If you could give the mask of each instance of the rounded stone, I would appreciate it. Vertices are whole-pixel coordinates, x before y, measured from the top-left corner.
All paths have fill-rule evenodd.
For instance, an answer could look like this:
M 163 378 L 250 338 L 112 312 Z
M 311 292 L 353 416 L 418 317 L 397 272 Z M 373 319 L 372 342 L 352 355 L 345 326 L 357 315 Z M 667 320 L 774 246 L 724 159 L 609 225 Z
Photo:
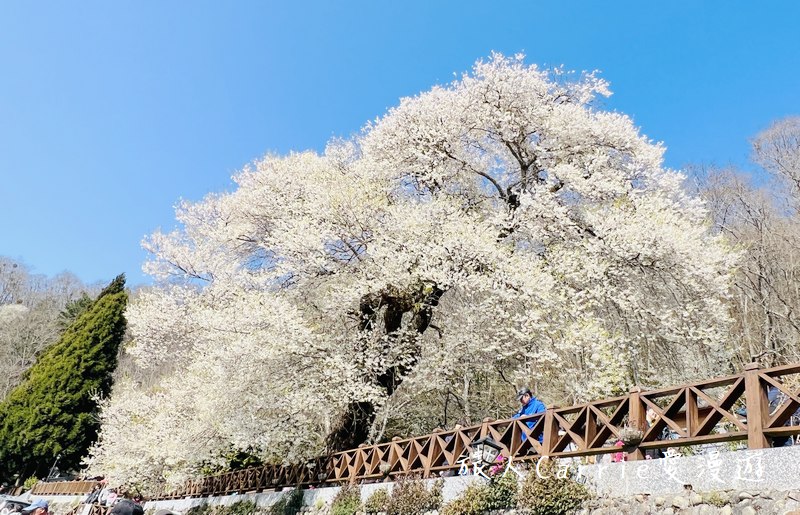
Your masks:
M 687 509 L 690 505 L 690 500 L 684 497 L 673 497 L 671 505 L 674 507 L 682 510 Z

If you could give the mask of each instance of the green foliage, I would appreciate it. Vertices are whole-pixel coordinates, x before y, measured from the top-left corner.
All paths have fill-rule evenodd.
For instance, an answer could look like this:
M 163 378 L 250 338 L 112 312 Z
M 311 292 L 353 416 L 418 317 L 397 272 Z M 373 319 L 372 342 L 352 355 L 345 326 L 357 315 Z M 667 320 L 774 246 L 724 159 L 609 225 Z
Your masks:
M 443 515 L 479 515 L 488 511 L 510 509 L 516 507 L 519 489 L 516 474 L 508 474 L 493 477 L 487 484 L 471 484 L 460 497 L 447 504 L 440 513 Z
M 79 298 L 69 302 L 60 313 L 58 319 L 58 325 L 62 331 L 68 327 L 84 313 L 90 308 L 94 301 L 84 292 Z
M 285 493 L 278 501 L 269 508 L 268 513 L 270 515 L 296 515 L 303 507 L 303 492 L 299 489 L 294 489 L 289 492 Z
M 195 506 L 194 506 L 188 510 L 187 515 L 210 515 L 211 510 L 211 506 L 204 502 L 200 504 Z
M 367 514 L 374 514 L 380 512 L 384 512 L 388 511 L 390 500 L 390 495 L 386 489 L 379 489 L 372 493 L 364 503 L 364 509 Z
M 485 512 L 487 509 L 488 486 L 484 484 L 470 484 L 467 488 L 459 497 L 446 504 L 441 511 L 439 515 L 479 515 Z
M 248 500 L 243 500 L 234 503 L 228 506 L 224 505 L 216 505 L 212 506 L 205 502 L 191 508 L 187 511 L 187 515 L 250 515 L 255 514 L 258 508 L 255 502 Z
M 396 481 L 393 487 L 388 507 L 386 511 L 390 515 L 409 515 L 422 514 L 428 511 L 434 510 L 438 510 L 442 503 L 442 498 L 443 480 L 436 481 L 429 490 L 424 481 L 414 478 L 400 476 Z
M 504 476 L 500 475 L 493 477 L 489 484 L 487 500 L 488 504 L 490 510 L 509 509 L 513 508 L 517 505 L 519 486 L 516 474 L 509 473 Z
M 23 485 L 23 489 L 25 490 L 29 490 L 33 488 L 39 481 L 39 479 L 35 476 L 30 476 L 24 481 Z
M 570 472 L 564 469 L 559 469 L 555 462 L 543 458 L 539 465 L 538 471 L 532 470 L 528 475 L 522 485 L 519 495 L 518 505 L 532 515 L 559 515 L 569 513 L 579 508 L 585 500 L 590 499 L 590 493 L 586 486 L 575 481 Z
M 250 500 L 243 500 L 234 503 L 227 508 L 225 515 L 252 515 L 257 511 L 257 507 L 256 503 Z
M 719 508 L 723 507 L 729 504 L 729 500 L 727 496 L 717 491 L 713 491 L 702 495 L 703 499 L 703 502 Z
M 43 478 L 58 455 L 61 470 L 73 470 L 79 467 L 80 461 L 96 438 L 98 429 L 96 395 L 105 396 L 110 392 L 113 372 L 117 364 L 117 354 L 125 332 L 126 324 L 124 313 L 127 302 L 127 295 L 124 290 L 124 276 L 119 276 L 106 287 L 97 299 L 67 327 L 57 342 L 45 350 L 26 374 L 21 384 L 12 390 L 0 406 L 0 476 L 9 480 L 15 472 L 24 477 L 33 474 Z
M 360 486 L 353 484 L 343 484 L 333 500 L 331 508 L 331 515 L 354 515 L 361 507 L 361 499 Z

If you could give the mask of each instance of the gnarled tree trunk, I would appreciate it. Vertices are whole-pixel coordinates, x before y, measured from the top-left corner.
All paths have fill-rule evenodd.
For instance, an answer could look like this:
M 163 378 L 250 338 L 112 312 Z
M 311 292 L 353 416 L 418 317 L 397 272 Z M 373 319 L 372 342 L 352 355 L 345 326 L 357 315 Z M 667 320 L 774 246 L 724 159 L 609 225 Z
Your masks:
M 365 295 L 361 300 L 359 307 L 360 322 L 359 329 L 362 333 L 380 330 L 378 318 L 382 318 L 382 328 L 390 340 L 407 339 L 409 351 L 408 360 L 402 365 L 392 366 L 367 379 L 382 389 L 388 397 L 392 395 L 402 382 L 405 376 L 412 371 L 418 360 L 421 350 L 419 339 L 431 324 L 434 309 L 445 292 L 435 284 L 425 283 L 404 291 L 389 285 L 377 293 Z M 328 451 L 335 452 L 354 448 L 368 439 L 371 427 L 375 420 L 377 406 L 371 401 L 353 401 L 348 407 L 327 439 Z M 407 312 L 412 314 L 407 326 L 403 327 L 402 318 Z

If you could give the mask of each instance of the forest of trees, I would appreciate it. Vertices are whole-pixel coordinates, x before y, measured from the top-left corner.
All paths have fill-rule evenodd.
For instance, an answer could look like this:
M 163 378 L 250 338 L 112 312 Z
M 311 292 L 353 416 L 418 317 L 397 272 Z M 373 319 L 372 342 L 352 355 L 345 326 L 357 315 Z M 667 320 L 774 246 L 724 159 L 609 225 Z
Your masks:
M 96 286 L 83 284 L 75 275 L 66 272 L 51 278 L 31 273 L 24 263 L 0 256 L 0 401 L 21 381 L 23 374 L 32 364 L 37 354 L 56 341 L 65 327 L 70 324 L 75 315 L 101 289 Z

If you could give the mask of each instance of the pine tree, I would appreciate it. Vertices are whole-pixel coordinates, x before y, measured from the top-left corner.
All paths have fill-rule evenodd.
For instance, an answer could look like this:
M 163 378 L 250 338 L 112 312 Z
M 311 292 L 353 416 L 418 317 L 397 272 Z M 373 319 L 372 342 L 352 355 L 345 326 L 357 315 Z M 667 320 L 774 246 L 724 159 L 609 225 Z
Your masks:
M 116 368 L 118 351 L 124 336 L 126 325 L 124 314 L 127 302 L 124 275 L 119 275 L 101 293 L 65 330 L 58 341 L 43 352 L 26 374 L 21 384 L 12 391 L 0 406 L 0 476 L 8 480 L 16 474 L 21 480 L 31 475 L 43 478 L 59 455 L 59 468 L 63 470 L 75 470 L 89 447 L 96 440 L 98 429 L 96 395 L 105 396 L 110 392 L 113 372 Z

